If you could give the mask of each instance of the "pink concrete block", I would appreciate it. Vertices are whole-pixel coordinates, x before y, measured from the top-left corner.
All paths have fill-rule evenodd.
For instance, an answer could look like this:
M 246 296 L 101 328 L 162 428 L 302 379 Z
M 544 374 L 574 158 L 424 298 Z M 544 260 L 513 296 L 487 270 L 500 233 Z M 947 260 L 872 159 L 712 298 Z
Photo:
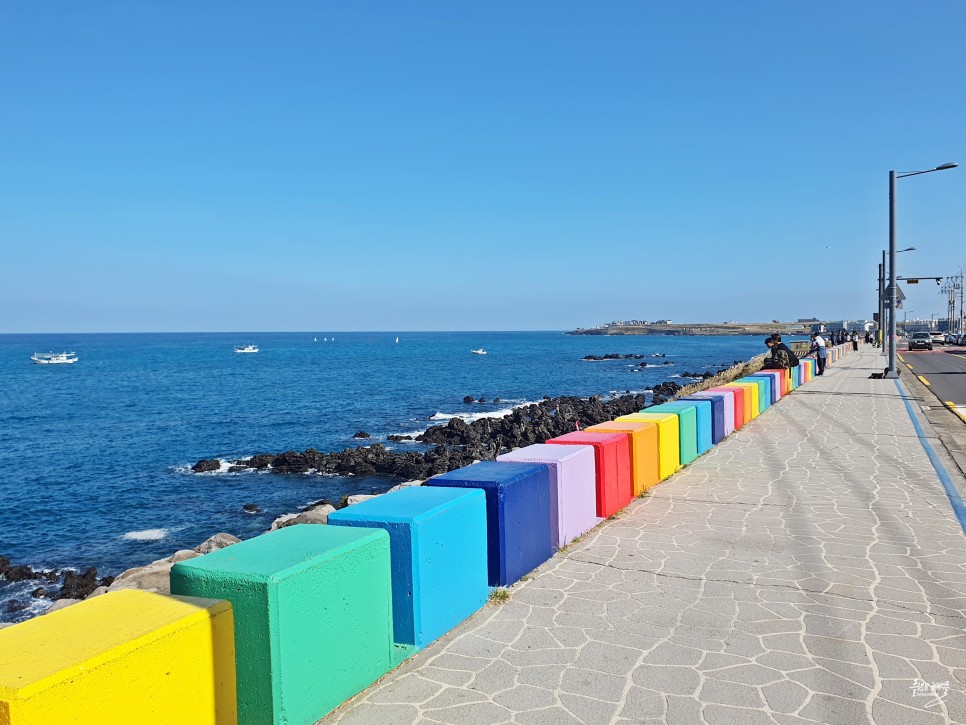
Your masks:
M 596 466 L 593 446 L 535 444 L 498 456 L 497 461 L 525 463 L 543 463 L 550 467 L 551 529 L 551 538 L 554 549 L 558 549 L 585 533 L 604 519 L 597 517 Z

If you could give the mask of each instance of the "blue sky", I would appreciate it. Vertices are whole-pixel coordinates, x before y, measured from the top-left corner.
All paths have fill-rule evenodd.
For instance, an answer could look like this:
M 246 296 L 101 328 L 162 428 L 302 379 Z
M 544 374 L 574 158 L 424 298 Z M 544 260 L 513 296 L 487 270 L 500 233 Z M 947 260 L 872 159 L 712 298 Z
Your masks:
M 962 2 L 520 2 L 233 2 L 7 2 L 0 5 L 0 332 L 79 331 L 566 329 L 625 318 L 701 321 L 869 317 L 875 306 L 876 268 L 887 239 L 887 171 L 924 169 L 955 160 L 965 167 L 899 182 L 899 245 L 919 248 L 900 257 L 900 274 L 948 275 L 966 263 L 966 94 L 966 53 L 961 49 L 966 7 Z M 924 317 L 946 309 L 933 284 L 908 290 L 907 308 Z

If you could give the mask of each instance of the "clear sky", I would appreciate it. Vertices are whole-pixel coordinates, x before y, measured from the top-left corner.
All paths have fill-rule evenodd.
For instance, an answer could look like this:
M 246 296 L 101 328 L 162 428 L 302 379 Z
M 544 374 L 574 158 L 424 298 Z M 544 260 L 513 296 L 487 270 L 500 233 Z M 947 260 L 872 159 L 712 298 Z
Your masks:
M 569 329 L 619 319 L 702 321 L 872 317 L 878 260 L 887 244 L 887 171 L 927 169 L 951 160 L 965 167 L 899 181 L 899 244 L 919 249 L 900 256 L 900 274 L 948 275 L 966 264 L 966 50 L 966 3 L 950 0 L 919 3 L 885 0 L 798 2 L 489 0 L 485 2 L 247 1 L 96 2 L 0 2 L 0 332 L 69 331 Z M 915 317 L 945 310 L 935 285 L 906 289 Z

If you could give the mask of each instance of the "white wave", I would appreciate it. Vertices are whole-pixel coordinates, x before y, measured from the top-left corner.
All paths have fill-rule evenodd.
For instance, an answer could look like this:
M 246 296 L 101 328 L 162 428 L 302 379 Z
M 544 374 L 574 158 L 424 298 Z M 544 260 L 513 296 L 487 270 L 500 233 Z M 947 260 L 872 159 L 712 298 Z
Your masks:
M 460 418 L 469 423 L 485 418 L 501 418 L 512 413 L 515 407 L 522 407 L 520 406 L 514 406 L 514 408 L 506 408 L 494 411 L 475 413 L 451 413 L 437 412 L 428 418 L 428 420 L 437 421 L 448 421 L 454 418 Z
M 145 530 L 128 532 L 121 536 L 121 539 L 135 541 L 155 541 L 160 540 L 168 536 L 170 530 L 163 528 Z

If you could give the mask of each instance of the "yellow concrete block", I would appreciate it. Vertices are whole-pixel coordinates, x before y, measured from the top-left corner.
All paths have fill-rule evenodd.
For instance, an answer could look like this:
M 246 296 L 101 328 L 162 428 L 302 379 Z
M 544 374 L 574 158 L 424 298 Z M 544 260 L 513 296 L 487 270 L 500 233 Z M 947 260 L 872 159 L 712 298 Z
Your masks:
M 640 412 L 616 418 L 617 421 L 643 421 L 656 423 L 658 430 L 658 448 L 659 476 L 662 481 L 681 468 L 680 457 L 680 434 L 679 417 L 672 413 L 654 413 Z
M 0 630 L 0 725 L 56 725 L 67 723 L 98 725 L 146 723 L 180 725 L 236 723 L 235 658 L 232 607 L 227 601 L 162 595 L 136 590 L 122 590 L 93 598 L 64 609 Z
M 657 425 L 651 421 L 619 421 L 615 420 L 587 427 L 587 432 L 618 433 L 627 433 L 630 443 L 633 486 L 633 495 L 638 496 L 661 480 L 659 462 L 659 446 Z
M 759 386 L 754 383 L 748 383 L 732 382 L 724 385 L 723 387 L 742 387 L 745 391 L 743 398 L 745 413 L 745 421 L 747 422 L 756 417 L 760 414 L 759 401 Z

